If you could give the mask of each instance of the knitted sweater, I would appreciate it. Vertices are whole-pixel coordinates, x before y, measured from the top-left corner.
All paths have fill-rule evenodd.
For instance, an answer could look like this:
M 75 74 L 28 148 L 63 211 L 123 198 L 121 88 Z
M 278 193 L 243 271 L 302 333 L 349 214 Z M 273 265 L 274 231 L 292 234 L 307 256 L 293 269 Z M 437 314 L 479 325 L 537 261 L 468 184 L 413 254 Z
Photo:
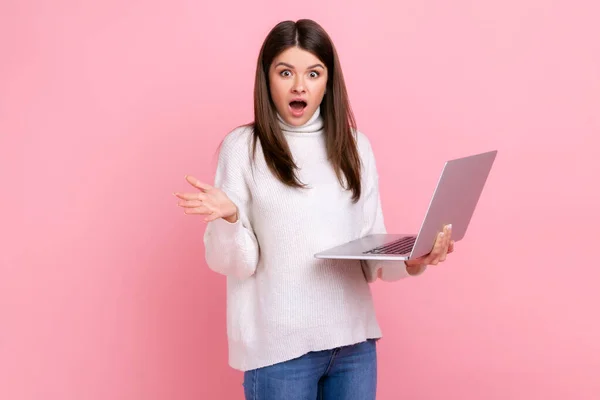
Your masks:
M 298 178 L 310 188 L 291 188 L 278 181 L 267 167 L 259 141 L 254 163 L 252 157 L 252 128 L 246 127 L 236 128 L 225 137 L 219 155 L 214 186 L 224 191 L 239 209 L 239 219 L 234 223 L 219 219 L 209 223 L 204 234 L 205 256 L 209 268 L 227 277 L 227 330 L 229 349 L 229 364 L 232 368 L 243 371 L 271 365 L 298 357 L 308 352 L 329 349 L 382 336 L 375 312 L 369 284 L 377 279 L 377 270 L 381 269 L 383 280 L 392 281 L 409 276 L 404 262 L 315 259 L 315 253 L 368 234 L 386 232 L 378 189 L 378 176 L 373 152 L 369 140 L 360 131 L 356 131 L 358 148 L 363 165 L 362 172 L 363 192 L 357 204 L 351 201 L 352 192 L 342 188 L 333 169 L 327 160 L 322 117 L 318 110 L 304 126 L 296 127 L 287 124 L 279 116 L 279 122 L 299 170 Z

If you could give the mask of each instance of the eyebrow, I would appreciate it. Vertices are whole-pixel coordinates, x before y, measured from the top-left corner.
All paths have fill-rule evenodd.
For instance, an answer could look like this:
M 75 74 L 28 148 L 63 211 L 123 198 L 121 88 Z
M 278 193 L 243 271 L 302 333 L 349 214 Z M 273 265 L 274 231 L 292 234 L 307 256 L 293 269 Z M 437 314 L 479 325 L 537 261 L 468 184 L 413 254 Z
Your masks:
M 291 69 L 295 69 L 295 67 L 287 63 L 283 62 L 279 62 L 275 67 L 283 66 L 287 67 Z M 310 66 L 306 69 L 310 69 L 319 68 L 325 69 L 325 67 L 321 64 L 315 64 Z

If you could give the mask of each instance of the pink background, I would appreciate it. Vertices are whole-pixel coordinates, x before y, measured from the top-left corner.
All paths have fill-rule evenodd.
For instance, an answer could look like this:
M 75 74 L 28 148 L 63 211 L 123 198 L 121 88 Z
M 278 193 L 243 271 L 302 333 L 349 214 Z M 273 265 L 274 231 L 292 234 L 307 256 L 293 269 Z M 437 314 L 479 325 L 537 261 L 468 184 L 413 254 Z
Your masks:
M 499 155 L 465 241 L 458 244 L 456 253 L 443 265 L 416 279 L 373 286 L 385 337 L 380 346 L 379 399 L 600 399 L 600 267 L 599 156 L 600 138 L 600 7 L 595 1 L 480 1 L 407 0 L 399 2 L 329 1 L 283 2 L 105 1 L 6 1 L 0 2 L 0 160 L 1 204 L 0 299 L 0 398 L 7 400 L 142 400 L 242 399 L 242 374 L 227 367 L 224 278 L 209 271 L 203 260 L 201 220 L 182 215 L 171 192 L 186 189 L 185 173 L 212 180 L 218 143 L 232 127 L 251 120 L 253 75 L 259 46 L 269 29 L 281 19 L 315 18 L 330 32 L 338 48 L 360 128 L 372 139 L 380 168 L 384 208 L 389 230 L 417 230 L 444 160 L 497 147 Z

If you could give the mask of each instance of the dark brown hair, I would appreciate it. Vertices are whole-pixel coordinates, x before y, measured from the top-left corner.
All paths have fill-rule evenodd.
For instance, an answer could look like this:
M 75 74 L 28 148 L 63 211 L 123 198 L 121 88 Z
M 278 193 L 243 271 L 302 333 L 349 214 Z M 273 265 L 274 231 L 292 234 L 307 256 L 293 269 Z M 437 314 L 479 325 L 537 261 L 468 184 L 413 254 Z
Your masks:
M 272 62 L 280 53 L 291 47 L 296 46 L 313 54 L 325 64 L 328 70 L 328 79 L 324 97 L 320 106 L 324 124 L 327 154 L 341 184 L 344 188 L 353 192 L 352 198 L 355 203 L 361 196 L 360 159 L 353 130 L 357 128 L 350 105 L 341 68 L 336 50 L 329 36 L 321 26 L 312 20 L 302 19 L 297 21 L 284 21 L 277 24 L 268 34 L 261 48 L 257 63 L 254 92 L 253 152 L 255 152 L 257 139 L 261 143 L 266 163 L 277 178 L 285 184 L 294 187 L 306 187 L 299 180 L 296 174 L 296 167 L 284 136 L 281 131 L 270 92 L 269 77 L 269 70 Z

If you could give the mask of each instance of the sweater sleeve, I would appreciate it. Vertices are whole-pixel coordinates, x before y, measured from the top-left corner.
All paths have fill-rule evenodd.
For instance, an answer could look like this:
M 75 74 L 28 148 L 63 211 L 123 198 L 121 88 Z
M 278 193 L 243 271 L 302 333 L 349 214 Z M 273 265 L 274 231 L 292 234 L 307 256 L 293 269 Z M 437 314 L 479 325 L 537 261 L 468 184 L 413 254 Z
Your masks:
M 364 147 L 364 162 L 365 172 L 364 193 L 365 197 L 364 202 L 364 224 L 362 234 L 365 236 L 371 234 L 383 234 L 387 233 L 382 208 L 379 190 L 379 178 L 374 154 L 371 146 L 367 138 L 363 135 L 359 134 Z M 381 279 L 384 281 L 396 281 L 411 276 L 407 271 L 405 261 L 375 260 L 361 260 L 361 265 L 366 278 L 368 282 L 373 282 L 377 280 L 378 276 L 378 271 L 381 270 Z M 421 273 L 426 269 L 423 267 Z
M 247 173 L 250 168 L 248 133 L 234 131 L 225 138 L 220 149 L 215 178 L 214 186 L 222 190 L 236 205 L 238 209 L 238 219 L 235 223 L 231 223 L 221 218 L 208 223 L 204 234 L 205 258 L 210 269 L 218 273 L 240 279 L 244 279 L 253 275 L 257 266 L 259 254 L 259 247 L 248 216 L 249 205 L 251 198 L 246 179 Z

